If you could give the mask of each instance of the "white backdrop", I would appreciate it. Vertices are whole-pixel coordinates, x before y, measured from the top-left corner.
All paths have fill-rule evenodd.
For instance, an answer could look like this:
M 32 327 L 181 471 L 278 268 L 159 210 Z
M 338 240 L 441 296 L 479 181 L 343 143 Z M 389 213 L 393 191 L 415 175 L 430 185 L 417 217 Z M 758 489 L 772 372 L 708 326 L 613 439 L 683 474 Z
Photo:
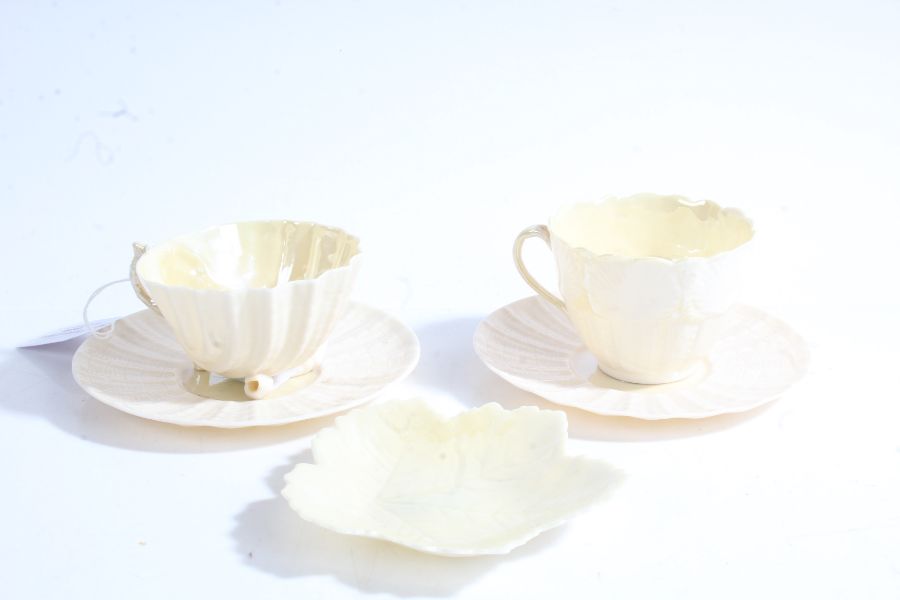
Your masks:
M 278 428 L 230 432 L 182 429 L 121 415 L 80 392 L 68 372 L 75 341 L 37 350 L 4 350 L 0 365 L 0 595 L 7 598 L 340 597 L 379 593 L 408 597 L 729 597 L 897 598 L 900 587 L 900 396 L 890 380 L 900 365 L 897 266 L 900 250 L 900 5 L 896 2 L 207 2 L 0 2 L 0 179 L 3 346 L 79 321 L 82 303 L 96 286 L 125 275 L 133 239 L 153 243 L 215 223 L 262 218 L 318 220 L 359 234 L 368 258 L 355 298 L 392 312 L 415 328 L 423 346 L 421 365 L 396 394 L 427 394 L 445 404 L 552 405 L 501 382 L 481 366 L 470 347 L 475 324 L 489 312 L 530 292 L 511 266 L 511 240 L 522 227 L 545 220 L 560 203 L 642 191 L 679 193 L 740 207 L 754 219 L 759 233 L 745 300 L 790 322 L 808 341 L 814 358 L 809 376 L 776 404 L 743 416 L 655 424 L 568 411 L 572 450 L 602 457 L 629 473 L 629 479 L 606 504 L 503 558 L 451 560 L 422 556 L 395 546 L 329 534 L 299 520 L 278 496 L 282 476 L 296 460 L 309 460 L 309 438 L 332 418 Z M 125 288 L 100 298 L 95 316 L 120 315 L 142 308 Z M 548 253 L 535 242 L 526 255 L 546 281 L 552 279 Z

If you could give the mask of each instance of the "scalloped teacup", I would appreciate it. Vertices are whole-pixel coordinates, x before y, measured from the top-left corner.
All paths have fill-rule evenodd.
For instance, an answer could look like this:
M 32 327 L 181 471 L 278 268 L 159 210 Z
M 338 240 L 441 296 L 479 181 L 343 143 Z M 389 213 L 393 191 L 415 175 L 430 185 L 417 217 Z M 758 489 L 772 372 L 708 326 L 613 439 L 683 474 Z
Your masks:
M 244 378 L 246 395 L 259 399 L 288 378 L 314 370 L 318 352 L 347 307 L 360 262 L 359 240 L 340 229 L 309 222 L 277 221 L 237 222 L 178 237 L 149 249 L 136 243 L 130 278 L 138 297 L 166 320 L 195 367 L 228 378 Z
M 708 201 L 692 201 L 681 196 L 644 194 L 592 204 L 575 204 L 564 208 L 545 225 L 530 226 L 517 237 L 514 249 L 517 268 L 528 284 L 547 300 L 566 312 L 588 349 L 595 355 L 600 369 L 616 379 L 639 384 L 667 383 L 684 379 L 700 367 L 717 340 L 724 316 L 734 304 L 739 287 L 741 254 L 755 233 L 751 222 L 739 211 Z M 557 264 L 561 299 L 550 293 L 529 274 L 521 259 L 522 244 L 529 237 L 541 237 L 551 248 Z

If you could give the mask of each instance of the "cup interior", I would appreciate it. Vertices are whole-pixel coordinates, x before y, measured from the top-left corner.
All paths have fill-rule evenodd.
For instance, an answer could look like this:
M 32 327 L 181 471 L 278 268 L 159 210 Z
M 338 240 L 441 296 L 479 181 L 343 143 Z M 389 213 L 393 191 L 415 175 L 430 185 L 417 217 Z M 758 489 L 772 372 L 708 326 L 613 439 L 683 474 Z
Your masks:
M 734 249 L 750 240 L 753 235 L 752 223 L 739 211 L 722 207 L 711 201 L 692 201 L 684 197 L 672 195 L 640 194 L 629 197 L 611 199 L 598 204 L 575 204 L 562 209 L 550 222 L 551 231 L 571 247 L 584 249 L 598 255 L 613 255 L 633 258 L 654 257 L 676 260 L 693 257 L 707 257 Z
M 140 260 L 137 269 L 142 280 L 195 289 L 218 289 L 269 288 L 292 281 L 315 279 L 328 270 L 348 266 L 353 258 L 359 254 L 359 240 L 339 229 L 308 222 L 276 221 L 234 223 L 215 227 L 198 233 L 182 236 L 150 248 Z

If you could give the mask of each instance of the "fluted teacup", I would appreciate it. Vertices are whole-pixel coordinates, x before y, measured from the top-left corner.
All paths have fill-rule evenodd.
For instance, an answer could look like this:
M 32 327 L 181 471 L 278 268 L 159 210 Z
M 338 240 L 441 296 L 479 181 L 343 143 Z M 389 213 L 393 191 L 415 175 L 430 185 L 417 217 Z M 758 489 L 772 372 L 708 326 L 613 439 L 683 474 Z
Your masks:
M 227 224 L 176 238 L 149 248 L 137 243 L 130 276 L 138 297 L 170 324 L 176 339 L 197 368 L 228 378 L 243 378 L 247 395 L 254 398 L 262 397 L 286 378 L 305 373 L 316 367 L 317 354 L 347 307 L 360 262 L 359 239 L 338 228 L 310 222 L 282 221 L 260 221 Z

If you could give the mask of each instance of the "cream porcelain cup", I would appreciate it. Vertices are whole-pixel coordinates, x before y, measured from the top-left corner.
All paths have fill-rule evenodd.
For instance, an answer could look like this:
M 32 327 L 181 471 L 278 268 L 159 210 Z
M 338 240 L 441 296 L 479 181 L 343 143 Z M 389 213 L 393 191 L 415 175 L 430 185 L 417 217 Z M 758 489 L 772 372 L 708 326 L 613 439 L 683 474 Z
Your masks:
M 535 291 L 566 313 L 603 372 L 619 380 L 641 384 L 667 383 L 684 379 L 701 366 L 718 337 L 726 313 L 733 306 L 739 285 L 741 255 L 754 234 L 752 223 L 741 212 L 706 201 L 697 202 L 673 195 L 640 194 L 595 204 L 576 204 L 564 208 L 549 221 L 549 227 L 540 224 L 523 230 L 514 243 L 514 258 L 520 274 Z M 550 246 L 556 260 L 561 299 L 550 293 L 531 276 L 523 264 L 521 251 L 525 239 L 538 236 Z
M 244 378 L 246 395 L 260 399 L 288 378 L 314 370 L 317 353 L 345 311 L 360 263 L 359 239 L 339 229 L 308 222 L 262 221 L 229 224 L 182 236 L 148 249 L 135 243 L 130 279 L 138 297 L 167 321 L 181 346 L 199 369 L 230 378 Z

